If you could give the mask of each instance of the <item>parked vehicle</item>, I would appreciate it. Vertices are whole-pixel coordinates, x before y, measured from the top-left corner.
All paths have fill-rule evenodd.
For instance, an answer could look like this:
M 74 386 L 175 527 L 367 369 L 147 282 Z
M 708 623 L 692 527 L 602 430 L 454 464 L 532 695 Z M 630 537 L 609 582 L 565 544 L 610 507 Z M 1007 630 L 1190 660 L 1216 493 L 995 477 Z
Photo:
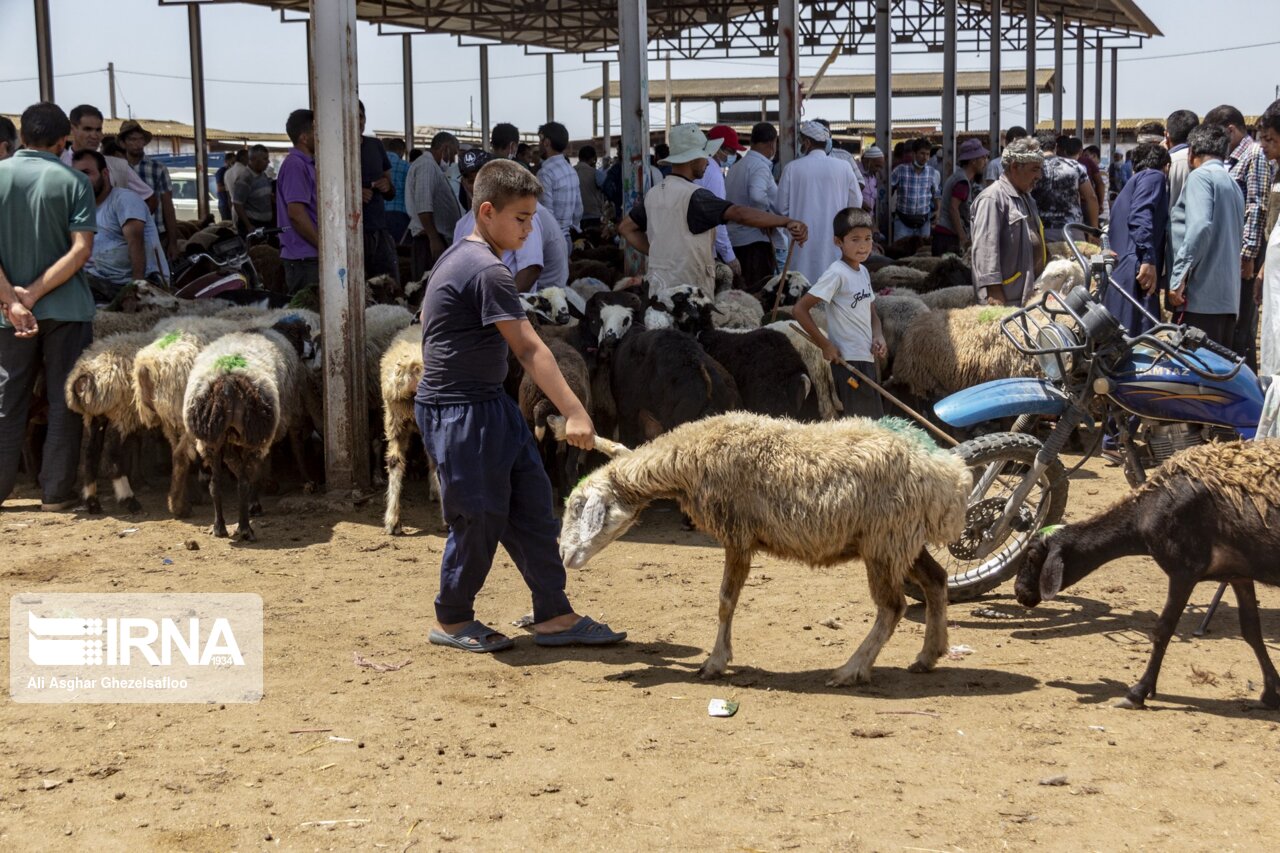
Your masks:
M 198 179 L 196 169 L 176 168 L 170 170 L 170 174 L 175 215 L 178 220 L 197 221 L 200 217 L 198 211 Z M 218 208 L 211 170 L 207 193 L 209 200 L 209 210 L 216 214 Z
M 258 228 L 241 238 L 234 228 L 228 226 L 217 229 L 217 239 L 207 249 L 189 242 L 185 253 L 174 262 L 172 270 L 173 293 L 180 298 L 193 299 L 217 297 L 239 302 L 253 302 L 264 301 L 272 307 L 279 307 L 288 301 L 286 297 L 260 289 L 261 281 L 248 252 L 249 246 L 265 242 L 269 236 L 282 232 L 280 228 Z
M 1128 482 L 1139 486 L 1151 470 L 1178 451 L 1211 440 L 1253 438 L 1262 413 L 1265 393 L 1262 383 L 1237 354 L 1211 341 L 1199 328 L 1158 322 L 1150 331 L 1132 338 L 1103 304 L 1114 260 L 1101 231 L 1073 224 L 1066 227 L 1099 240 L 1103 252 L 1086 261 L 1072 241 L 1069 245 L 1086 272 L 1086 283 L 1063 294 L 1051 292 L 1002 320 L 1002 330 L 1012 346 L 1037 360 L 1045 378 L 1009 378 L 986 383 L 946 397 L 933 408 L 940 420 L 960 429 L 1004 418 L 1017 418 L 1012 431 L 989 434 L 963 443 L 954 449 L 972 467 L 975 477 L 964 534 L 956 543 L 931 551 L 949 572 L 949 599 L 962 602 L 990 591 L 1015 574 L 1024 550 L 1038 530 L 1061 521 L 1068 499 L 1069 475 L 1098 451 L 1104 431 L 1113 433 Z M 1090 446 L 1072 471 L 1065 470 L 1060 456 L 1070 437 L 1083 426 L 1091 433 Z M 1058 419 L 1043 443 L 1026 431 L 1042 417 Z

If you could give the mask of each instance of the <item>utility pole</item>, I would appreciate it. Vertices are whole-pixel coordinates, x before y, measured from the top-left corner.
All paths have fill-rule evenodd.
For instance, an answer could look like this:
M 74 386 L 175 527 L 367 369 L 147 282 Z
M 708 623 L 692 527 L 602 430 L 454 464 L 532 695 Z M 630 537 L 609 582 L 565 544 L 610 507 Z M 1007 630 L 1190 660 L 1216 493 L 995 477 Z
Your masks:
M 116 86 L 114 64 L 113 62 L 109 62 L 107 67 L 109 80 L 109 104 L 110 116 L 113 120 L 117 118 L 116 95 Z

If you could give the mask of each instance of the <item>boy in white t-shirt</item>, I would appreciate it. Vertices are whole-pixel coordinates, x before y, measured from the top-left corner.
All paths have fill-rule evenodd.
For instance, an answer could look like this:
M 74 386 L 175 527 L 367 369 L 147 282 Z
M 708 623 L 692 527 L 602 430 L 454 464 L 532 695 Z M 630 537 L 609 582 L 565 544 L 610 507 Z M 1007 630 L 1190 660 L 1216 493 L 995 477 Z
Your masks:
M 869 274 L 863 264 L 871 253 L 873 225 L 869 212 L 859 208 L 845 208 L 836 215 L 834 222 L 834 242 L 841 252 L 841 258 L 833 263 L 801 299 L 795 308 L 795 317 L 803 328 L 819 345 L 828 363 L 841 358 L 871 378 L 878 380 L 875 358 L 886 356 L 887 350 L 878 314 L 873 305 L 875 298 Z M 850 371 L 832 362 L 831 368 L 846 416 L 883 417 L 883 409 L 879 394 L 865 383 L 859 383 Z M 827 304 L 827 335 L 822 334 L 809 312 L 819 301 Z

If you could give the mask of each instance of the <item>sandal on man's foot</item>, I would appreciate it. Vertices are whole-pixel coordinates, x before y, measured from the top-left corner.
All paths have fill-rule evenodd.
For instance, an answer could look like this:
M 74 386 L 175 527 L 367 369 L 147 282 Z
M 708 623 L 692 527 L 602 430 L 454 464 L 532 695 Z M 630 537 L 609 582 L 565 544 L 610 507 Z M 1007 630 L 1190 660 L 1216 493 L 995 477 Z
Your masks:
M 604 624 L 584 616 L 571 628 L 564 631 L 548 634 L 535 634 L 534 643 L 541 646 L 596 645 L 606 645 L 620 642 L 627 637 L 627 633 L 614 631 Z
M 429 636 L 429 643 L 477 653 L 491 653 L 511 649 L 515 644 L 513 639 L 502 634 L 477 620 L 473 621 L 451 635 L 437 628 L 430 629 Z

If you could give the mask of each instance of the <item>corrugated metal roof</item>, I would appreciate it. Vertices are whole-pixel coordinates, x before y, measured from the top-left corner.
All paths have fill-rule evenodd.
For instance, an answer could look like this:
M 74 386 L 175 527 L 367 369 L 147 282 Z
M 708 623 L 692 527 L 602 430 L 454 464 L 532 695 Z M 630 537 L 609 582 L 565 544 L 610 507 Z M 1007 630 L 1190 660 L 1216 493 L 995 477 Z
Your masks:
M 777 75 L 768 77 L 752 77 L 673 79 L 671 83 L 673 101 L 753 100 L 777 98 L 779 89 Z M 816 99 L 856 96 L 873 97 L 876 93 L 875 74 L 828 74 L 822 78 Z M 892 93 L 894 97 L 936 97 L 942 92 L 942 74 L 931 72 L 905 72 L 892 74 Z M 957 75 L 957 94 L 983 95 L 990 92 L 990 74 L 986 71 L 959 71 Z M 1018 69 L 1001 72 L 1001 89 L 1003 93 L 1025 93 L 1026 70 Z M 1041 69 L 1036 71 L 1036 88 L 1042 92 L 1053 92 L 1053 69 Z M 649 85 L 650 102 L 661 102 L 665 100 L 666 81 L 651 78 Z M 597 87 L 581 95 L 583 99 L 599 101 L 603 87 Z M 620 84 L 611 80 L 610 98 L 619 98 Z
M 210 141 L 221 141 L 278 142 L 289 143 L 289 137 L 284 133 L 228 131 L 214 128 L 207 128 L 206 138 Z M 194 129 L 191 125 L 167 120 L 136 119 L 145 130 L 160 138 L 194 140 Z M 104 118 L 103 129 L 105 135 L 117 134 L 121 125 L 126 119 Z M 11 119 L 20 129 L 20 114 L 6 114 Z

